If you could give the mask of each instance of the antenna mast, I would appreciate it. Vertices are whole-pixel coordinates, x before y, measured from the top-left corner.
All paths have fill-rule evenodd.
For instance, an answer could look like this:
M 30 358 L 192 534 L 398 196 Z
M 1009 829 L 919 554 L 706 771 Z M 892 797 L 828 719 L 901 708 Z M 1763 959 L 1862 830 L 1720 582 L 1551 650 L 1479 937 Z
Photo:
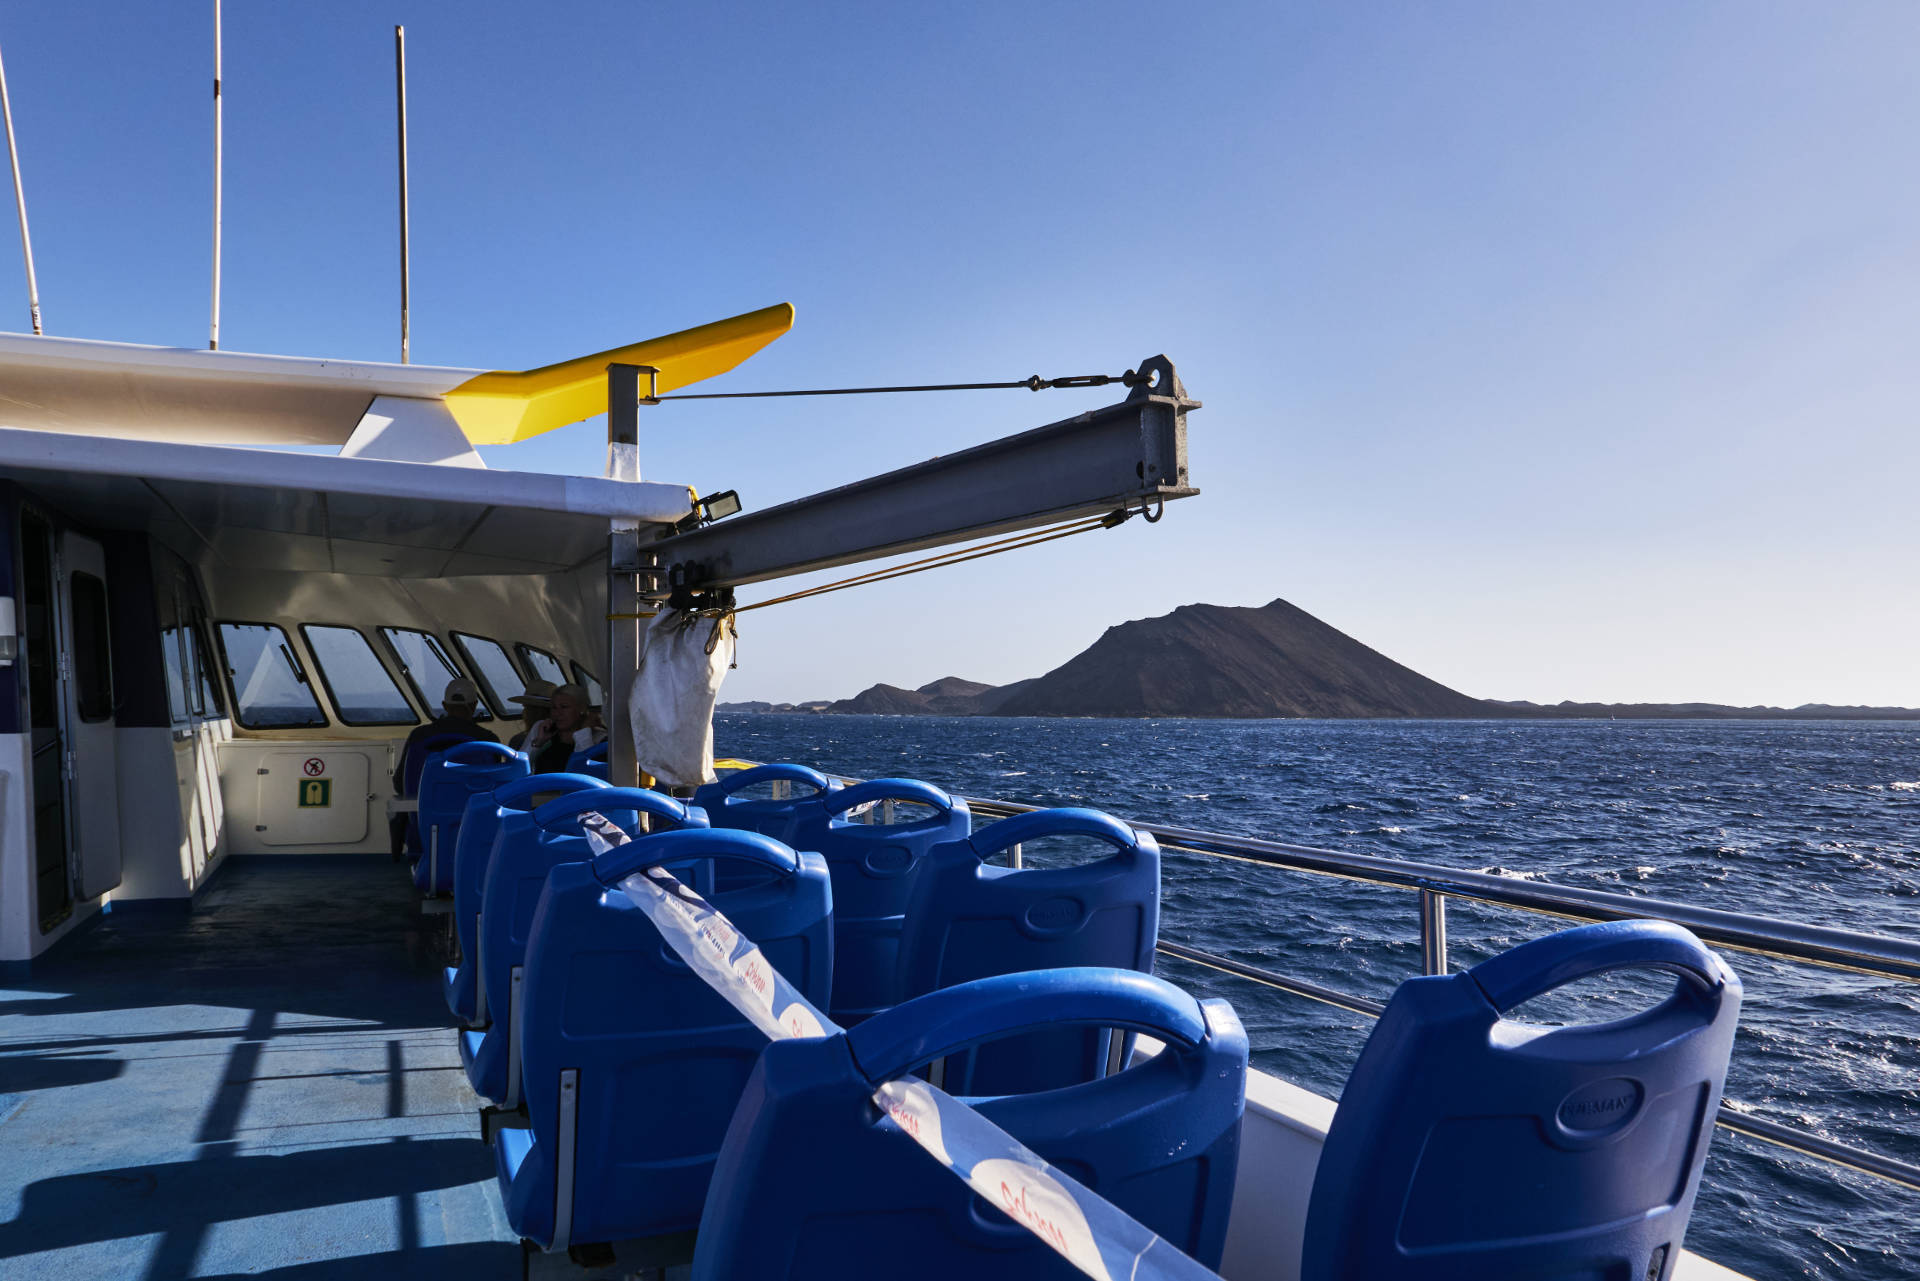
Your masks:
M 222 179 L 222 103 L 221 90 L 222 44 L 221 0 L 214 0 L 214 157 L 213 218 L 210 350 L 219 350 L 221 251 Z
M 32 328 L 34 335 L 42 335 L 42 324 L 25 202 L 9 99 L 7 92 L 3 60 L 0 60 L 0 115 L 4 115 L 4 125 L 12 172 L 24 258 Z
M 410 363 L 410 329 L 409 306 L 410 277 L 409 262 L 409 210 L 404 27 L 396 24 L 395 34 L 397 103 L 400 242 L 400 363 Z

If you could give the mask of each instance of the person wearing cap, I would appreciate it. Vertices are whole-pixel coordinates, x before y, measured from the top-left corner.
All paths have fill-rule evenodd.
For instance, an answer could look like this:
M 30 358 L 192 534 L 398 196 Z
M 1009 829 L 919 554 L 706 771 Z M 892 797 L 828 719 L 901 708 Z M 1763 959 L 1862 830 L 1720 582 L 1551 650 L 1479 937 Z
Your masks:
M 396 795 L 411 795 L 406 783 L 409 760 L 427 750 L 424 745 L 438 739 L 453 739 L 499 741 L 495 733 L 474 721 L 480 702 L 480 694 L 474 682 L 465 678 L 456 678 L 448 682 L 443 694 L 441 714 L 435 719 L 412 730 L 398 756 L 393 774 Z M 433 750 L 443 749 L 447 743 L 437 743 Z
M 524 746 L 535 773 L 564 772 L 574 753 L 585 751 L 606 740 L 607 733 L 594 716 L 591 699 L 582 685 L 569 683 L 553 689 L 549 697 L 549 714 L 527 733 Z
M 413 795 L 413 779 L 417 779 L 417 769 L 409 776 L 409 762 L 418 759 L 424 766 L 424 757 L 433 750 L 443 750 L 453 741 L 478 739 L 497 742 L 497 736 L 474 720 L 480 704 L 479 690 L 472 680 L 457 677 L 448 683 L 443 693 L 441 714 L 427 723 L 416 727 L 409 735 L 397 757 L 392 777 L 396 796 Z M 406 850 L 411 826 L 411 815 L 399 814 L 389 820 L 393 856 L 397 861 Z
M 530 734 L 549 716 L 552 696 L 558 687 L 551 682 L 540 679 L 534 679 L 528 683 L 521 694 L 513 697 L 509 701 L 521 705 L 522 727 L 509 741 L 508 745 L 516 750 L 522 749 L 526 744 Z

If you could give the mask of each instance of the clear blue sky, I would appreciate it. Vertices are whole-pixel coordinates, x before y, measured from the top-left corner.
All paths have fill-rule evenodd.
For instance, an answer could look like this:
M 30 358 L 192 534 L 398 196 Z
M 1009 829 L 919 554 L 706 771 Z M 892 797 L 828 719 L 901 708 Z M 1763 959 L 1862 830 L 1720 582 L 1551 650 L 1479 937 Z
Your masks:
M 391 24 L 408 25 L 413 158 L 414 358 L 425 363 L 521 368 L 789 299 L 796 329 L 715 390 L 1114 371 L 1165 350 L 1206 408 L 1191 417 L 1194 498 L 1164 520 L 746 617 L 728 698 L 842 696 L 878 679 L 911 686 L 948 674 L 1001 682 L 1044 672 L 1118 622 L 1197 600 L 1250 605 L 1282 596 L 1412 667 L 1473 695 L 1510 698 L 1920 704 L 1920 358 L 1919 6 L 1888 4 L 733 4 L 227 3 L 227 191 L 223 345 L 235 350 L 397 358 Z M 210 152 L 211 3 L 65 1 L 0 15 L 48 328 L 56 334 L 194 346 L 206 341 Z M 1105 392 L 661 406 L 642 423 L 645 474 L 772 503 L 1103 404 Z M 488 456 L 493 466 L 597 472 L 604 428 L 594 422 Z M 0 324 L 27 328 L 11 240 L 0 254 Z

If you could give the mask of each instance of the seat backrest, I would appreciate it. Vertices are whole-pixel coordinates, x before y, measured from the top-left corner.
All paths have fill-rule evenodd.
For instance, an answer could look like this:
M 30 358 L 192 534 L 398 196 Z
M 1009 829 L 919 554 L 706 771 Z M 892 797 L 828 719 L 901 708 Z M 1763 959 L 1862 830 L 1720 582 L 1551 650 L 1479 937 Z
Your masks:
M 657 822 L 682 827 L 704 828 L 706 818 L 697 808 L 648 790 L 599 787 L 576 789 L 547 802 L 523 817 L 510 815 L 504 818 L 483 878 L 479 940 L 481 975 L 494 1028 L 487 1035 L 514 1036 L 505 995 L 510 992 L 513 968 L 523 963 L 529 931 L 549 870 L 563 863 L 586 863 L 593 855 L 579 822 L 579 815 L 592 809 L 634 834 L 639 813 L 647 813 Z M 533 776 L 545 781 L 558 775 Z
M 494 741 L 474 739 L 457 743 L 439 751 L 428 753 L 417 783 L 420 819 L 423 829 L 435 824 L 453 824 L 460 820 L 470 795 L 487 792 L 529 773 L 529 764 L 525 755 Z
M 982 1200 L 875 1108 L 871 1098 L 878 1085 L 985 1039 L 1061 1022 L 1126 1028 L 1162 1039 L 1164 1051 L 1113 1076 L 1069 1089 L 979 1101 L 979 1112 L 1052 1164 L 1209 1267 L 1219 1266 L 1233 1194 L 1248 1061 L 1248 1037 L 1226 1001 L 1199 1002 L 1160 979 L 1121 969 L 1070 969 L 991 978 L 936 992 L 875 1015 L 857 1028 L 826 1038 L 770 1043 L 749 1081 L 720 1154 L 699 1235 L 694 1277 L 782 1279 L 909 1276 L 930 1281 L 1058 1281 L 1080 1275 L 1034 1235 Z M 948 1148 L 962 1173 L 974 1167 Z
M 799 764 L 775 763 L 732 772 L 695 790 L 693 801 L 707 812 L 711 827 L 756 831 L 790 844 L 800 805 L 819 794 L 839 789 L 820 772 Z M 742 797 L 737 794 L 760 783 L 788 783 L 792 793 L 785 798 L 755 799 Z
M 416 742 L 402 763 L 400 795 L 417 798 L 420 779 L 428 761 L 437 754 L 465 742 L 476 741 L 474 734 L 454 732 L 444 732 L 430 735 Z
M 794 848 L 823 854 L 834 881 L 835 973 L 830 1016 L 843 1026 L 850 1026 L 899 1000 L 898 956 L 902 929 L 916 874 L 934 844 L 967 838 L 972 819 L 965 801 L 929 784 L 912 779 L 888 778 L 867 781 L 834 791 L 815 793 L 796 807 L 791 842 Z M 849 815 L 860 806 L 900 800 L 931 808 L 931 813 L 915 820 L 887 823 L 857 821 Z
M 1717 1112 L 1741 1001 L 1740 980 L 1690 932 L 1664 922 L 1628 921 L 1578 927 L 1519 946 L 1462 973 L 1403 981 L 1375 1027 L 1347 1082 L 1314 1177 L 1301 1270 L 1306 1281 L 1364 1277 L 1387 1281 L 1461 1277 L 1619 1278 L 1664 1281 L 1673 1274 Z M 1652 1009 L 1612 1022 L 1549 1028 L 1503 1018 L 1515 1006 L 1571 981 L 1625 969 L 1655 969 L 1677 975 L 1674 992 Z
M 616 883 L 644 866 L 747 861 L 774 873 L 744 890 L 716 894 L 712 902 L 809 1001 L 824 1002 L 831 987 L 832 885 L 824 861 L 757 834 L 742 831 L 682 830 L 643 837 L 600 856 L 592 865 L 557 866 L 549 876 L 528 938 L 522 1040 L 525 1092 L 537 1150 L 557 1154 L 560 1073 L 577 1071 L 571 1242 L 610 1241 L 692 1229 L 698 1223 L 711 1167 L 741 1092 L 766 1037 L 684 964 Z M 511 1208 L 517 1229 L 538 1239 L 540 1200 L 551 1216 L 553 1193 L 542 1168 L 524 1199 L 517 1175 Z
M 609 740 L 603 740 L 585 751 L 577 751 L 568 759 L 567 772 L 585 774 L 605 780 L 610 777 Z
M 970 838 L 935 845 L 917 876 L 903 926 L 899 958 L 900 1000 L 991 975 L 1074 966 L 1103 966 L 1151 972 L 1157 933 L 1160 859 L 1154 838 L 1104 814 L 1088 809 L 1049 809 L 998 820 Z M 949 1093 L 998 1094 L 1057 1088 L 1097 1077 L 1108 1065 L 1111 1038 L 1102 1029 L 1056 1029 L 995 1042 L 946 1062 L 944 1082 Z M 1016 869 L 991 865 L 985 860 L 1021 843 L 1059 836 L 1091 837 L 1113 846 L 1110 856 L 1076 866 Z
M 470 795 L 455 840 L 453 888 L 455 927 L 460 949 L 460 969 L 479 966 L 478 938 L 476 928 L 486 871 L 503 824 L 511 819 L 529 830 L 532 826 L 531 814 L 539 802 L 581 789 L 605 787 L 600 780 L 576 774 L 550 774 L 519 777 L 489 792 Z

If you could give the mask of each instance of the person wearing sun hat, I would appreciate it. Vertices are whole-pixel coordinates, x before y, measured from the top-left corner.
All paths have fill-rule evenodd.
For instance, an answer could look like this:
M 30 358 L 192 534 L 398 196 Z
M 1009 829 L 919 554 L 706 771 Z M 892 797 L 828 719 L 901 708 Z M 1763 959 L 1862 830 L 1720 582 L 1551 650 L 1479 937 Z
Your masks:
M 552 696 L 557 687 L 551 682 L 539 678 L 529 682 L 521 694 L 508 700 L 521 706 L 522 728 L 510 738 L 508 745 L 517 750 L 521 749 L 537 726 L 549 716 Z

